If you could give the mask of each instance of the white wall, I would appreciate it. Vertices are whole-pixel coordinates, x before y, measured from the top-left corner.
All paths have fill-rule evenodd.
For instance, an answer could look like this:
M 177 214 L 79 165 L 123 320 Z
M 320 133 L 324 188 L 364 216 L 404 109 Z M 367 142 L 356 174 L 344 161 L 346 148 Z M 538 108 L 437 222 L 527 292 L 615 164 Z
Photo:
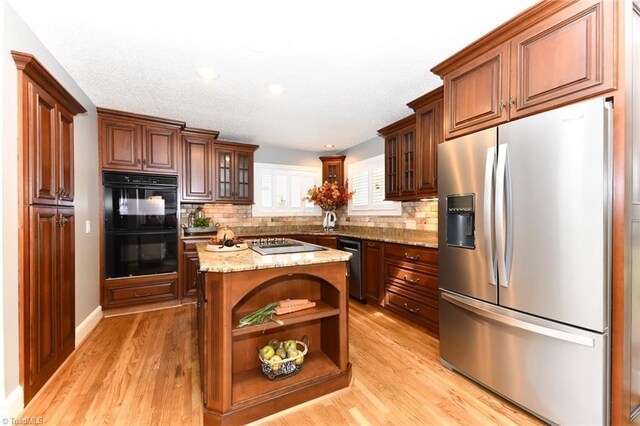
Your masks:
M 99 182 L 97 144 L 97 116 L 94 104 L 6 1 L 0 0 L 2 24 L 1 31 L 2 43 L 0 76 L 2 80 L 2 113 L 0 117 L 2 129 L 2 152 L 0 156 L 2 171 L 2 184 L 0 196 L 0 229 L 2 233 L 2 242 L 0 263 L 2 300 L 0 307 L 0 361 L 2 365 L 0 376 L 0 402 L 19 387 L 18 284 L 18 224 L 17 205 L 18 201 L 17 158 L 18 153 L 17 90 L 17 70 L 9 51 L 15 50 L 33 54 L 76 99 L 87 109 L 88 113 L 75 117 L 75 202 L 76 224 L 76 325 L 80 324 L 87 316 L 99 306 L 99 271 L 98 202 L 97 195 Z M 86 219 L 91 221 L 92 231 L 89 235 L 84 233 Z

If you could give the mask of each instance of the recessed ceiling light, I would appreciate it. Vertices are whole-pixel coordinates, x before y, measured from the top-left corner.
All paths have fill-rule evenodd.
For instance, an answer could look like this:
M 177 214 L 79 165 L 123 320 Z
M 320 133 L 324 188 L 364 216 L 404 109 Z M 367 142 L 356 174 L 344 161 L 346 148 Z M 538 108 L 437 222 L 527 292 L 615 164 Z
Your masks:
M 219 77 L 218 73 L 214 70 L 210 68 L 203 67 L 197 69 L 197 75 L 202 78 L 206 80 L 213 80 L 218 78 Z
M 268 90 L 271 94 L 278 95 L 282 94 L 283 92 L 283 87 L 277 84 L 272 84 L 268 86 Z
M 334 144 L 326 144 L 325 143 L 324 148 L 328 149 L 332 149 L 336 147 L 335 146 Z

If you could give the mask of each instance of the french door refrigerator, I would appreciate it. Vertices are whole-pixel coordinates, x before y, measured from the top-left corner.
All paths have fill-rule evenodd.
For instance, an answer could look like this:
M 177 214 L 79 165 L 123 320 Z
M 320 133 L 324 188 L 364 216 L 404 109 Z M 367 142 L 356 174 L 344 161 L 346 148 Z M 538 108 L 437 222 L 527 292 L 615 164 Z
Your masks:
M 590 425 L 609 423 L 609 327 L 610 271 L 612 105 L 604 99 L 594 99 L 509 123 L 444 143 L 439 146 L 439 176 L 440 347 L 442 364 L 462 373 L 551 423 Z

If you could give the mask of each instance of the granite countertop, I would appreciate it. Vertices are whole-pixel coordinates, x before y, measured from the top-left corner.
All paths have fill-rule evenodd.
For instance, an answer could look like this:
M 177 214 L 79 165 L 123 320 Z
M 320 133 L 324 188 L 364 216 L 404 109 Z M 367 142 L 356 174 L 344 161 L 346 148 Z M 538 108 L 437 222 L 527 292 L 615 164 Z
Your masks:
M 315 227 L 284 226 L 282 227 L 262 227 L 258 228 L 250 227 L 240 227 L 233 229 L 239 237 L 248 236 L 282 236 L 300 234 L 320 236 L 340 236 L 392 243 L 411 245 L 438 249 L 438 239 L 437 232 L 420 231 L 390 228 L 359 227 L 340 227 L 335 231 L 327 232 Z M 189 240 L 208 238 L 207 236 L 183 236 L 182 239 Z
M 240 251 L 228 252 L 210 252 L 205 250 L 206 243 L 197 244 L 200 267 L 200 271 L 224 273 L 246 271 L 263 269 L 307 265 L 348 261 L 352 257 L 351 253 L 330 249 L 313 252 L 285 254 L 269 255 L 263 256 L 250 249 Z

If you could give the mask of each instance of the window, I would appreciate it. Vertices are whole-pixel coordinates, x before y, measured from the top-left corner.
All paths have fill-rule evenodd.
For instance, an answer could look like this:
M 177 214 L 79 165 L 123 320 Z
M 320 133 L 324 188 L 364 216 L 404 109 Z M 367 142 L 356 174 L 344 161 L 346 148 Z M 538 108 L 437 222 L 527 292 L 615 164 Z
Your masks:
M 321 216 L 321 209 L 313 204 L 302 200 L 310 188 L 321 183 L 321 168 L 300 166 L 259 163 L 254 163 L 254 184 L 258 194 L 252 209 L 253 217 L 276 216 Z
M 350 215 L 375 215 L 400 216 L 402 213 L 401 202 L 385 201 L 384 172 L 384 155 L 380 155 L 372 158 L 353 163 L 348 166 L 349 188 L 351 191 L 355 191 L 354 195 L 348 206 L 348 211 Z

